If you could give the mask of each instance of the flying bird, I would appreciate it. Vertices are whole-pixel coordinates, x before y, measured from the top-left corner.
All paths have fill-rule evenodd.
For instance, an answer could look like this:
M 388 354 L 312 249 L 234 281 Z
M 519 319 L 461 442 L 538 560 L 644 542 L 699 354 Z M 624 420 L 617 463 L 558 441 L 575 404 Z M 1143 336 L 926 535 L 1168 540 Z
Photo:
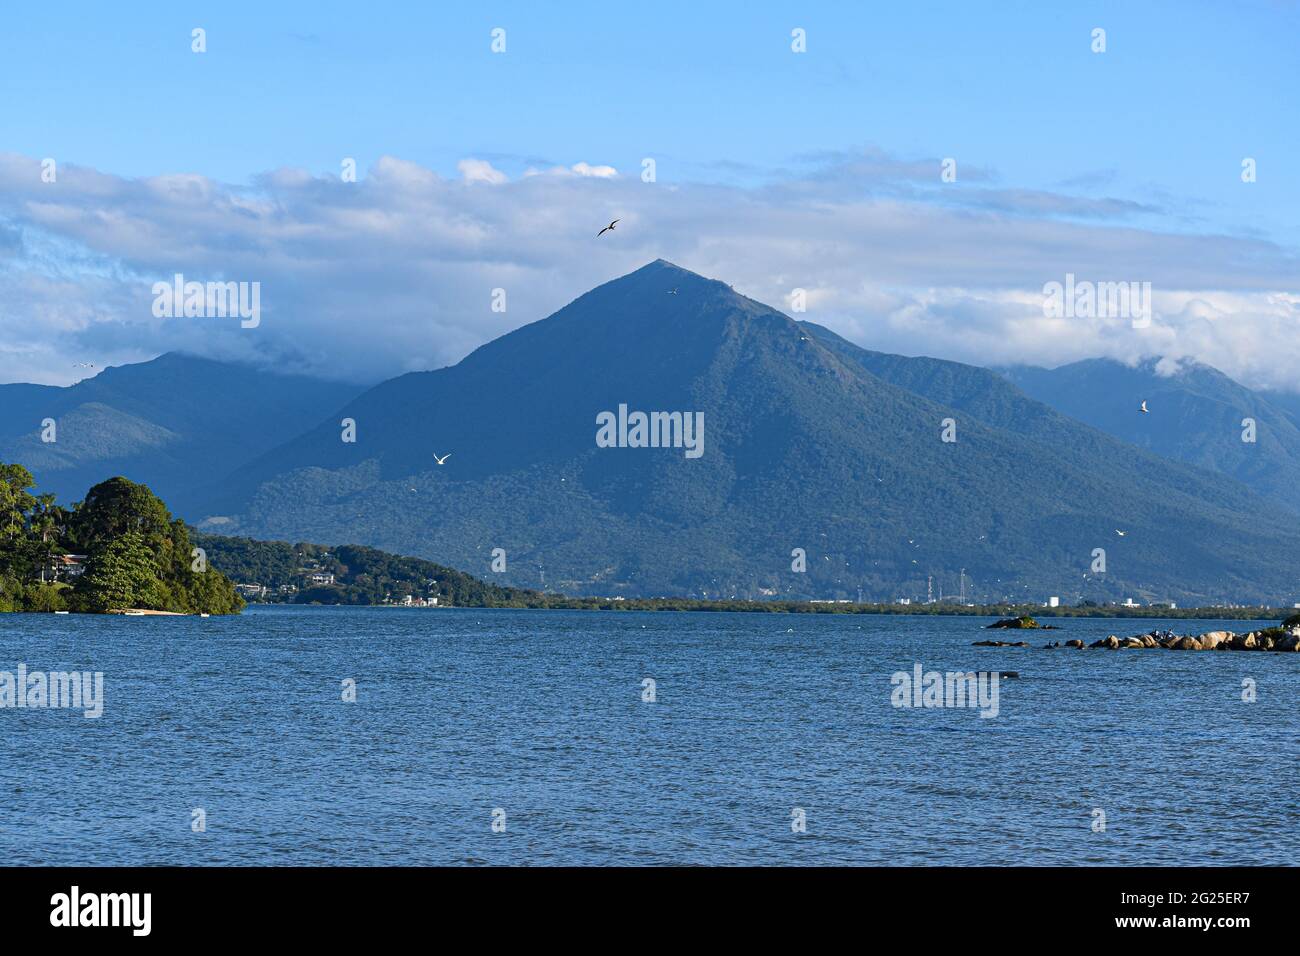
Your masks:
M 1145 400 L 1143 400 L 1140 405 L 1140 411 L 1143 413 L 1149 413 L 1149 409 L 1147 408 L 1147 404 Z
M 1116 530 L 1116 534 L 1121 537 L 1126 536 L 1127 532 L 1118 529 L 1114 529 Z
M 435 454 L 433 456 L 435 459 L 437 464 L 442 465 L 449 459 L 450 453 L 444 456 L 440 457 Z
M 605 227 L 598 233 L 597 238 L 603 235 L 605 232 L 614 230 L 617 222 L 621 220 L 615 218 L 609 225 Z
M 674 295 L 678 294 L 678 289 L 676 286 L 674 289 L 667 291 L 667 294 Z

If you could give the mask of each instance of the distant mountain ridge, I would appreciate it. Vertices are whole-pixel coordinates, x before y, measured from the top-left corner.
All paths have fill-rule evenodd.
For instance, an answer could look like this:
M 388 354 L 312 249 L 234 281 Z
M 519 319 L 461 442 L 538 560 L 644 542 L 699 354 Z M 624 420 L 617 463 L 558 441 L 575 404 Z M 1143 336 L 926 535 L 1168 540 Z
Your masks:
M 403 375 L 367 390 L 316 426 L 239 469 L 203 502 L 204 526 L 216 532 L 297 540 L 349 540 L 430 559 L 486 577 L 497 548 L 507 562 L 500 583 L 592 594 L 713 596 L 923 597 L 931 577 L 951 596 L 963 579 L 980 599 L 1061 598 L 1294 601 L 1300 518 L 1228 478 L 1142 451 L 1052 409 L 984 368 L 869 352 L 661 259 L 577 298 L 555 314 L 491 341 L 451 368 Z M 633 409 L 704 412 L 707 452 L 695 461 L 667 449 L 595 447 L 596 420 L 622 403 Z M 1091 571 L 1096 548 L 1106 549 L 1106 573 Z M 356 442 L 343 440 L 342 419 L 356 421 Z M 942 442 L 943 421 L 955 422 L 956 442 Z
M 1300 413 L 1300 399 L 1251 390 L 1208 365 L 1190 362 L 1169 363 L 1166 371 L 1155 358 L 1131 366 L 1109 359 L 1090 359 L 1050 369 L 1021 366 L 999 370 L 1006 378 L 1032 397 L 1079 421 L 1092 425 L 1131 444 L 1232 477 L 1300 513 L 1300 424 L 1289 407 Z M 1246 420 L 1254 422 L 1253 441 L 1243 441 L 1249 434 Z M 1149 412 L 1139 410 L 1145 400 Z
M 148 485 L 179 513 L 184 513 L 232 468 L 289 439 L 328 415 L 362 389 L 355 386 L 272 372 L 170 352 L 149 362 L 105 369 L 96 376 L 67 387 L 20 384 L 0 385 L 0 460 L 23 462 L 37 479 L 39 488 L 70 502 L 107 476 L 120 475 Z M 44 441 L 42 422 L 53 418 L 55 442 Z

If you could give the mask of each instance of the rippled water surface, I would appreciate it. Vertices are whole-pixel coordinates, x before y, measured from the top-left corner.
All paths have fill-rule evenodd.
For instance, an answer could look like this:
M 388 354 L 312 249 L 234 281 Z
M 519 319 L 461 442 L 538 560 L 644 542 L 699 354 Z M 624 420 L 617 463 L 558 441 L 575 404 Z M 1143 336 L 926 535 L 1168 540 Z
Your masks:
M 1295 863 L 1300 861 L 1300 810 L 1296 793 L 1300 654 L 1042 650 L 1043 641 L 1136 633 L 1161 625 L 1184 631 L 1248 628 L 1242 622 L 1063 621 L 1061 631 L 1029 636 L 1031 649 L 976 648 L 985 619 L 825 615 L 270 608 L 227 619 L 0 615 L 0 671 L 92 669 L 104 672 L 106 709 L 97 721 L 66 710 L 0 709 L 0 850 L 13 863 L 122 864 L 798 864 Z M 974 709 L 897 709 L 889 704 L 893 672 L 927 669 L 1019 671 L 1000 685 L 999 715 L 985 720 Z M 806 812 L 807 833 L 792 833 L 792 809 Z M 357 702 L 341 701 L 343 679 L 356 680 Z M 207 832 L 191 832 L 193 809 L 205 810 Z M 1257 701 L 1242 702 L 1243 678 L 1255 680 Z M 656 681 L 656 702 L 642 702 L 643 679 Z M 496 807 L 505 811 L 505 832 L 491 829 Z M 1093 831 L 1096 809 L 1105 811 L 1105 832 Z

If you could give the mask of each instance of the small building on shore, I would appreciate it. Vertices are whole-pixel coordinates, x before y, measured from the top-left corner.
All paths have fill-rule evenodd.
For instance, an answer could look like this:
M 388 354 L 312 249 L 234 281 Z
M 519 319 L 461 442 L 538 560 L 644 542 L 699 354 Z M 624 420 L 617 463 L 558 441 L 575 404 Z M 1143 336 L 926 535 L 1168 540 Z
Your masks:
M 85 570 L 86 555 L 68 554 L 52 556 L 42 574 L 42 581 L 51 583 L 59 581 L 68 581 L 80 577 Z

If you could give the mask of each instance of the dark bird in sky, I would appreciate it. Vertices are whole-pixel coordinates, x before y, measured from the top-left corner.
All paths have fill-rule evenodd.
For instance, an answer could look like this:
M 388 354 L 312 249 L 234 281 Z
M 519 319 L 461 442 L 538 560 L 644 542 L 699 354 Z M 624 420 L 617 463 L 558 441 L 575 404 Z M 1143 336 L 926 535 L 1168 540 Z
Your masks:
M 670 290 L 667 291 L 667 294 L 675 295 L 678 294 L 678 289 L 676 286 L 674 289 Z
M 611 231 L 615 229 L 616 223 L 620 221 L 619 219 L 614 219 L 609 225 L 605 227 L 598 233 L 597 238 L 598 238 L 608 231 Z

